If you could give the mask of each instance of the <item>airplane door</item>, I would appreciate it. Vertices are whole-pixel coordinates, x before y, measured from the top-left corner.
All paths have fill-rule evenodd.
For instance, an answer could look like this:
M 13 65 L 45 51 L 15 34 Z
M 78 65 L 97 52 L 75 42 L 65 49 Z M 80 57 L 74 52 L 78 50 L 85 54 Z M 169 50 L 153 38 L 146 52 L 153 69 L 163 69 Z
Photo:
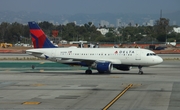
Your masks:
M 137 50 L 136 53 L 136 60 L 141 60 L 141 54 L 139 50 Z

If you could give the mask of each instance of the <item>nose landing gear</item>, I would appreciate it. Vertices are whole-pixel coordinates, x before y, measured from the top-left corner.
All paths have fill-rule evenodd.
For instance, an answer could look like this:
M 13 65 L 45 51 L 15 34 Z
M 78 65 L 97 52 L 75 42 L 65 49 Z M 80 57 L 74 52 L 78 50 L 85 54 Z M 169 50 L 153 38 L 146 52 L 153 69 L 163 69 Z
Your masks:
M 143 74 L 142 67 L 143 66 L 138 66 L 139 71 L 138 74 L 142 75 Z

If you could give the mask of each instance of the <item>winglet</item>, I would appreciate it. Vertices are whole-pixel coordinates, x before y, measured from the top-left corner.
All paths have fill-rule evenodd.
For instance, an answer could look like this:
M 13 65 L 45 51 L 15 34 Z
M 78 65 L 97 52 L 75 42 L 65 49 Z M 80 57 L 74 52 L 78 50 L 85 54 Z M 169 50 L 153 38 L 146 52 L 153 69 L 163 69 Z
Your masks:
M 34 47 L 35 48 L 58 48 L 53 44 L 52 44 L 48 38 L 47 38 L 45 34 L 36 22 L 32 21 L 33 22 L 28 22 L 29 28 L 30 28 L 30 32 L 32 40 Z

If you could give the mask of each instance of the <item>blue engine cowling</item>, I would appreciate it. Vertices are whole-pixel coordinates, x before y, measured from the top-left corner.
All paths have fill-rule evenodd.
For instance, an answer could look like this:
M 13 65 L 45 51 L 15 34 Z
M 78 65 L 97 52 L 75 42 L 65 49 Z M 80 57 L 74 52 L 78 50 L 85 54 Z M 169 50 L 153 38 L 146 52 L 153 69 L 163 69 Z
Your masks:
M 119 70 L 125 71 L 129 71 L 131 68 L 131 66 L 125 65 L 113 65 L 113 67 Z
M 94 66 L 93 67 L 95 70 L 96 68 L 98 72 L 101 73 L 107 72 L 110 73 L 112 69 L 112 64 L 109 62 L 96 62 Z

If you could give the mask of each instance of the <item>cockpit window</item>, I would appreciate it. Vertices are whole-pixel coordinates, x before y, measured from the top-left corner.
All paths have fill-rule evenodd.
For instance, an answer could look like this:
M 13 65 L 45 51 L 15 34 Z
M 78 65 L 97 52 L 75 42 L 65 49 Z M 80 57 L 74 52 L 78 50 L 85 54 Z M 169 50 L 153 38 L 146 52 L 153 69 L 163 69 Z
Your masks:
M 154 53 L 147 53 L 147 56 L 156 56 L 156 54 Z

